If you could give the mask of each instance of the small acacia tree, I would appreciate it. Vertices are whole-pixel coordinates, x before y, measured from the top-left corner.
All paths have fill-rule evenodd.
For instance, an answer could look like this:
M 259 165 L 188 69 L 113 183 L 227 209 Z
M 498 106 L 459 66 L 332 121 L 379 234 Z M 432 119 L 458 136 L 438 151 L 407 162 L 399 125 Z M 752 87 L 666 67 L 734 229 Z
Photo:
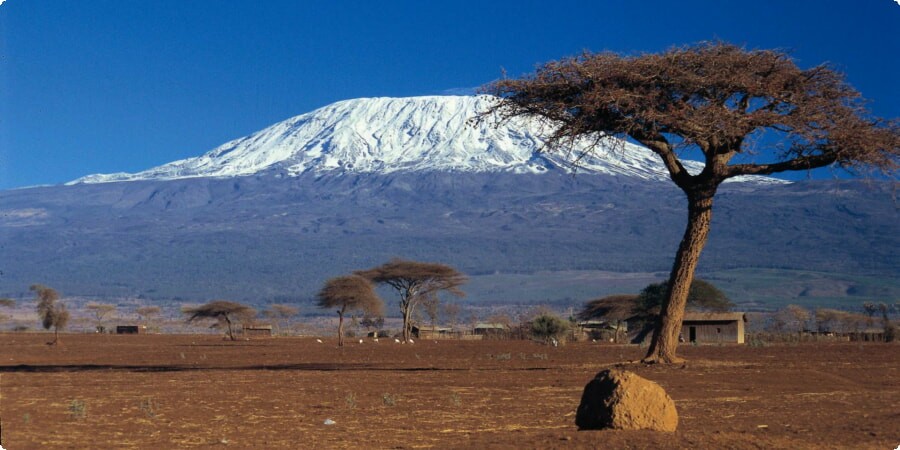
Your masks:
M 367 279 L 357 275 L 348 275 L 329 279 L 317 295 L 317 305 L 321 308 L 338 308 L 337 313 L 339 317 L 338 332 L 338 346 L 344 346 L 344 315 L 349 311 L 362 311 L 367 315 L 378 316 L 383 314 L 383 302 L 375 292 L 373 284 Z
M 824 65 L 802 70 L 785 53 L 772 50 L 747 50 L 727 43 L 715 42 L 673 49 L 661 53 L 626 56 L 613 53 L 588 53 L 542 65 L 532 76 L 497 81 L 484 90 L 501 98 L 495 107 L 483 113 L 482 118 L 498 113 L 504 119 L 520 116 L 538 116 L 550 122 L 547 148 L 566 151 L 575 142 L 585 143 L 586 150 L 574 159 L 610 145 L 621 151 L 628 151 L 621 136 L 645 145 L 660 158 L 673 182 L 684 192 L 688 203 L 687 226 L 674 260 L 662 309 L 644 362 L 679 362 L 676 350 L 689 288 L 709 233 L 714 197 L 722 181 L 744 175 L 762 175 L 832 166 L 848 169 L 875 168 L 895 178 L 900 152 L 900 123 L 871 117 L 859 93 L 845 82 L 843 75 Z M 681 159 L 685 148 L 701 153 L 704 166 L 698 173 L 689 173 Z
M 586 302 L 582 309 L 577 315 L 578 320 L 598 320 L 600 319 L 615 323 L 615 329 L 614 342 L 619 343 L 622 332 L 622 322 L 630 318 L 635 315 L 637 299 L 639 295 L 623 294 L 617 294 L 604 297 Z
M 400 298 L 399 303 L 400 310 L 403 317 L 403 341 L 409 341 L 412 327 L 411 319 L 416 307 L 425 300 L 437 296 L 438 292 L 445 291 L 460 297 L 466 295 L 458 287 L 467 281 L 467 277 L 448 265 L 398 259 L 394 259 L 376 268 L 354 272 L 374 283 L 386 284 L 394 288 L 398 293 Z
M 182 313 L 188 316 L 186 320 L 189 323 L 202 319 L 211 318 L 225 323 L 226 327 L 226 337 L 232 341 L 236 340 L 233 330 L 233 321 L 240 319 L 246 320 L 255 316 L 255 310 L 249 306 L 235 302 L 223 300 L 215 300 L 200 306 L 194 307 L 186 307 L 182 308 Z
M 161 313 L 161 308 L 157 306 L 143 306 L 136 309 L 135 308 L 135 312 L 138 316 L 140 321 L 148 321 L 157 316 Z
M 48 330 L 53 327 L 54 333 L 54 340 L 49 344 L 54 345 L 60 343 L 59 336 L 59 330 L 64 329 L 68 322 L 70 315 L 64 304 L 58 302 L 60 296 L 56 290 L 39 284 L 30 286 L 30 290 L 35 292 L 37 303 L 36 310 L 43 327 Z
M 160 316 L 162 312 L 161 308 L 157 306 L 141 306 L 136 308 L 134 312 L 138 317 L 139 322 L 141 323 L 150 330 L 155 332 L 159 329 L 155 324 L 156 318 Z
M 111 304 L 91 302 L 85 305 L 85 309 L 95 318 L 95 327 L 97 332 L 101 333 L 105 331 L 104 320 L 110 314 L 116 311 L 116 306 Z

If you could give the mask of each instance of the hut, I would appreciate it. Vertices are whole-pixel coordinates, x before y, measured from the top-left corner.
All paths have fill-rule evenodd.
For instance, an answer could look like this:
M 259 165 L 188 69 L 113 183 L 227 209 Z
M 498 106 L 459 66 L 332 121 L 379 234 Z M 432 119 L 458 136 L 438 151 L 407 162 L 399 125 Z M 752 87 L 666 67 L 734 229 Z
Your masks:
M 421 339 L 450 339 L 455 338 L 452 328 L 448 327 L 419 325 L 413 325 L 411 330 L 413 335 Z
M 141 334 L 146 332 L 146 326 L 138 325 L 117 325 L 116 328 L 116 334 Z
M 505 337 L 509 332 L 509 327 L 501 323 L 477 323 L 473 328 L 473 335 L 487 337 Z
M 885 329 L 883 328 L 876 328 L 870 327 L 868 328 L 847 333 L 849 341 L 868 342 L 886 342 Z
M 594 340 L 614 342 L 618 342 L 621 337 L 626 335 L 628 330 L 627 324 L 623 321 L 622 322 L 612 323 L 601 320 L 584 320 L 578 322 L 574 332 L 575 341 Z
M 245 325 L 242 328 L 243 335 L 248 336 L 273 336 L 273 327 L 270 325 L 257 325 L 249 326 Z
M 713 312 L 686 312 L 683 319 L 681 337 L 686 342 L 701 344 L 702 343 L 731 343 L 744 344 L 746 315 L 742 312 L 717 313 Z

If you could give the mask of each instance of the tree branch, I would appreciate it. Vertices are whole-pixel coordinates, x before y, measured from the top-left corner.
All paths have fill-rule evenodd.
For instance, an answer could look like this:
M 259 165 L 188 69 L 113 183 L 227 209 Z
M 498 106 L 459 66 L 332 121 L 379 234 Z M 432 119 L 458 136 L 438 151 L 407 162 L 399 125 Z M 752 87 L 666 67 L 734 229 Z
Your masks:
M 669 172 L 672 179 L 679 187 L 684 187 L 690 179 L 690 175 L 681 163 L 670 144 L 665 137 L 657 133 L 648 133 L 643 130 L 629 133 L 633 138 L 650 149 L 662 158 L 664 164 Z
M 833 163 L 837 160 L 837 155 L 833 154 L 825 154 L 811 155 L 799 157 L 783 162 L 768 164 L 741 164 L 729 166 L 726 174 L 726 178 L 743 175 L 765 175 L 787 171 L 802 170 L 809 170 L 829 165 Z

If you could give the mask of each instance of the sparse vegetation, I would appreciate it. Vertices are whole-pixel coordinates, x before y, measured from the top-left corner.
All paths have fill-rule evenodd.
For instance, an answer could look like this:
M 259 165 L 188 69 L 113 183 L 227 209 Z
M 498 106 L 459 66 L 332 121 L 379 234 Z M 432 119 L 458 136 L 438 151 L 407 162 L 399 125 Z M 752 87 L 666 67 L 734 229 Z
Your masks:
M 158 406 L 156 402 L 153 397 L 148 397 L 140 401 L 139 409 L 145 414 L 148 419 L 155 419 L 157 415 Z
M 68 408 L 69 413 L 72 418 L 79 419 L 86 417 L 87 412 L 87 408 L 86 403 L 82 400 L 75 399 L 70 401 Z
M 348 408 L 353 409 L 357 407 L 357 400 L 355 394 L 351 392 L 352 393 L 347 393 L 344 400 L 345 404 Z
M 396 405 L 398 398 L 399 397 L 395 394 L 385 393 L 382 395 L 382 399 L 383 405 L 387 406 L 391 406 L 391 407 Z
M 458 393 L 454 392 L 450 394 L 450 404 L 455 407 L 460 407 L 462 404 L 461 396 Z

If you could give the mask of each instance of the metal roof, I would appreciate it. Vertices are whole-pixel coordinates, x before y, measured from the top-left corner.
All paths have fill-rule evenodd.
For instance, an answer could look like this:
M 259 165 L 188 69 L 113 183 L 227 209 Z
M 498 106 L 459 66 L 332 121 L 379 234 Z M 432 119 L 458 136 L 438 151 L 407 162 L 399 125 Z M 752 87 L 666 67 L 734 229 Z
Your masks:
M 685 312 L 683 320 L 684 321 L 747 321 L 745 313 L 741 312 Z

